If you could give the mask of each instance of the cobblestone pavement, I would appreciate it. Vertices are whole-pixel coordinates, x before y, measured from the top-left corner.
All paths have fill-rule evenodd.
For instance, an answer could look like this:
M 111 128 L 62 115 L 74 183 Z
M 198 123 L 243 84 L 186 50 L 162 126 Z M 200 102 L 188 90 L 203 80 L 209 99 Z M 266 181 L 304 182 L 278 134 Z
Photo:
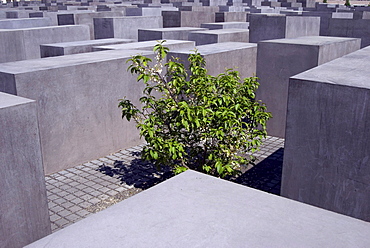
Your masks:
M 118 151 L 118 152 L 63 171 L 46 176 L 46 184 L 50 216 L 53 232 L 61 229 L 109 206 L 125 199 L 168 178 L 173 175 L 167 167 L 158 172 L 150 163 L 140 160 L 139 157 L 142 146 L 137 146 L 127 149 Z M 239 178 L 232 180 L 238 183 L 279 195 L 280 189 L 281 175 L 284 141 L 285 140 L 273 137 L 267 137 L 260 151 L 256 152 L 255 155 L 258 159 L 255 166 L 251 169 L 246 167 L 243 174 Z

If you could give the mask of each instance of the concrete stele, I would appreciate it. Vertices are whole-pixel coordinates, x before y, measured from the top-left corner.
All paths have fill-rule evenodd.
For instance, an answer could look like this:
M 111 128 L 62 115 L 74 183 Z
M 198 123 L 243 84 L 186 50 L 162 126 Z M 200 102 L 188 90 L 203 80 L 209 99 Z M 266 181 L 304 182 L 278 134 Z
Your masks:
M 283 196 L 367 221 L 370 221 L 370 173 L 369 158 L 370 136 L 369 129 L 370 121 L 370 72 L 368 67 L 370 59 L 370 46 L 332 61 L 290 78 L 284 160 L 281 192 Z
M 31 244 L 27 248 L 87 247 L 91 248 L 100 247 L 134 247 L 229 247 L 365 247 L 369 247 L 370 223 L 362 221 L 280 197 L 203 174 L 189 170 L 111 207 Z

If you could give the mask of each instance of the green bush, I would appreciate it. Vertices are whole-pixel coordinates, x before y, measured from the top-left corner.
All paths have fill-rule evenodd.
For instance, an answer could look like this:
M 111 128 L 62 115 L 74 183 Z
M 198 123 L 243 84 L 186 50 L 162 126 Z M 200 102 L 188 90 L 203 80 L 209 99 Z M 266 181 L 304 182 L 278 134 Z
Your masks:
M 344 5 L 348 7 L 352 6 L 351 5 L 349 0 L 345 0 L 345 4 Z
M 245 151 L 253 152 L 257 150 L 266 134 L 266 121 L 271 117 L 263 103 L 255 100 L 255 92 L 258 86 L 257 78 L 253 77 L 241 80 L 238 72 L 230 69 L 215 77 L 208 75 L 203 57 L 196 51 L 188 57 L 189 65 L 188 71 L 178 58 L 171 58 L 168 63 L 162 65 L 169 49 L 163 46 L 163 41 L 155 45 L 156 60 L 154 65 L 151 59 L 141 55 L 137 55 L 128 60 L 130 72 L 138 75 L 137 79 L 145 83 L 144 96 L 140 98 L 141 107 L 134 106 L 131 101 L 125 98 L 120 101 L 119 105 L 122 109 L 122 118 L 135 121 L 142 137 L 147 141 L 142 153 L 142 158 L 153 161 L 157 166 L 166 165 L 172 166 L 176 174 L 189 169 L 195 170 L 223 178 L 238 174 L 241 164 L 247 164 L 253 161 L 253 156 L 246 156 Z

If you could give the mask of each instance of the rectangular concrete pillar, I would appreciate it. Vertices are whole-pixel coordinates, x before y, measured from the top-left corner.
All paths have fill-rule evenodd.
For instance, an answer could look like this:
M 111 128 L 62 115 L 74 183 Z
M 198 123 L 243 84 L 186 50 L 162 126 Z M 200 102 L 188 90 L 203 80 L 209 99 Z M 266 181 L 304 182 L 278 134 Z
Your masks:
M 0 247 L 13 248 L 20 248 L 51 233 L 51 229 L 48 208 L 40 142 L 37 112 L 37 105 L 35 101 L 0 92 L 0 203 Z
M 281 194 L 286 197 L 370 222 L 370 155 L 369 151 L 370 143 L 370 134 L 369 130 L 370 122 L 370 71 L 368 67 L 370 59 L 370 46 L 338 59 L 297 75 L 290 78 L 287 121 Z
M 273 116 L 267 123 L 268 135 L 285 138 L 285 129 L 287 105 L 289 77 L 330 61 L 357 50 L 360 48 L 360 39 L 354 38 L 323 37 L 319 36 L 308 36 L 290 39 L 279 39 L 259 42 L 257 52 L 257 75 L 259 78 L 260 86 L 257 92 L 257 98 L 263 101 Z
M 138 32 L 138 41 L 162 40 L 188 40 L 188 37 L 190 32 L 199 31 L 203 31 L 207 30 L 206 28 L 184 27 L 171 27 L 173 28 L 169 28 L 147 29 L 139 29 Z
M 118 38 L 131 39 L 138 40 L 138 30 L 145 28 L 162 28 L 163 26 L 162 16 L 129 16 L 125 17 L 101 18 L 94 18 L 94 29 L 95 39 L 114 38 Z
M 250 42 L 255 43 L 265 40 L 288 38 L 294 38 L 304 36 L 318 36 L 320 29 L 320 17 L 289 16 L 279 14 L 250 14 L 250 24 L 249 28 L 250 32 Z
M 254 76 L 255 75 L 256 67 L 257 45 L 255 44 L 240 42 L 225 42 L 223 43 L 218 43 L 199 46 L 196 47 L 199 53 L 205 58 L 206 62 L 206 67 L 210 75 L 216 76 L 221 73 L 225 73 L 225 69 L 229 69 L 231 68 L 239 71 L 242 78 Z M 178 50 L 170 50 L 169 55 L 169 59 L 171 56 L 178 57 L 182 60 L 187 67 L 188 64 L 188 55 L 195 52 L 188 49 L 180 49 Z
M 153 53 L 149 51 L 131 50 L 114 50 L 54 57 L 6 63 L 1 64 L 0 71 L 0 91 L 8 90 L 12 94 L 37 100 L 41 144 L 43 153 L 43 162 L 46 174 L 50 174 L 105 155 L 116 151 L 122 148 L 128 147 L 142 143 L 134 122 L 128 122 L 121 119 L 121 111 L 117 106 L 120 99 L 127 95 L 137 104 L 143 88 L 143 84 L 136 82 L 136 77 L 127 71 L 126 61 L 131 56 L 139 53 L 153 57 Z
M 102 211 L 31 244 L 25 248 L 38 248 L 87 247 L 91 248 L 110 247 L 135 247 L 139 248 L 154 247 L 174 247 L 178 248 L 201 247 L 321 247 L 329 248 L 348 247 L 370 247 L 370 223 L 369 223 L 297 202 L 204 174 L 189 170 Z
M 189 40 L 195 41 L 196 45 L 203 45 L 215 43 L 230 42 L 244 42 L 248 43 L 249 39 L 249 30 L 245 29 L 213 29 L 215 30 L 197 31 L 196 31 L 189 33 Z
M 40 45 L 43 44 L 65 42 L 71 41 L 88 40 L 90 36 L 88 27 L 81 25 L 74 25 L 70 26 L 56 26 L 32 28 L 5 30 L 0 30 L 0 63 L 23 60 L 40 58 Z

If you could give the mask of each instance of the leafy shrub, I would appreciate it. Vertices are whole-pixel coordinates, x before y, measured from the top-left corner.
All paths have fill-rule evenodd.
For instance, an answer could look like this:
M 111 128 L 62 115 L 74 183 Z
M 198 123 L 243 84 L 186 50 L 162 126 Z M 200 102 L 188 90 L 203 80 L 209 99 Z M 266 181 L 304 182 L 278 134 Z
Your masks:
M 256 77 L 241 79 L 238 72 L 230 69 L 215 77 L 207 74 L 203 57 L 196 51 L 188 57 L 189 65 L 188 71 L 178 58 L 171 58 L 167 63 L 163 65 L 166 56 L 169 49 L 163 46 L 163 41 L 155 45 L 156 60 L 154 65 L 151 59 L 141 55 L 136 55 L 128 60 L 130 72 L 138 75 L 137 80 L 144 82 L 145 86 L 143 92 L 144 96 L 140 98 L 141 107 L 134 106 L 131 101 L 125 98 L 120 101 L 119 105 L 122 109 L 122 118 L 135 121 L 142 137 L 144 137 L 147 143 L 142 152 L 142 158 L 153 161 L 157 166 L 166 165 L 172 166 L 176 174 L 188 169 L 192 169 L 223 178 L 237 174 L 241 164 L 247 164 L 253 161 L 253 156 L 243 156 L 242 152 L 253 152 L 257 150 L 266 134 L 266 121 L 271 117 L 263 103 L 255 100 L 255 92 L 259 84 Z

